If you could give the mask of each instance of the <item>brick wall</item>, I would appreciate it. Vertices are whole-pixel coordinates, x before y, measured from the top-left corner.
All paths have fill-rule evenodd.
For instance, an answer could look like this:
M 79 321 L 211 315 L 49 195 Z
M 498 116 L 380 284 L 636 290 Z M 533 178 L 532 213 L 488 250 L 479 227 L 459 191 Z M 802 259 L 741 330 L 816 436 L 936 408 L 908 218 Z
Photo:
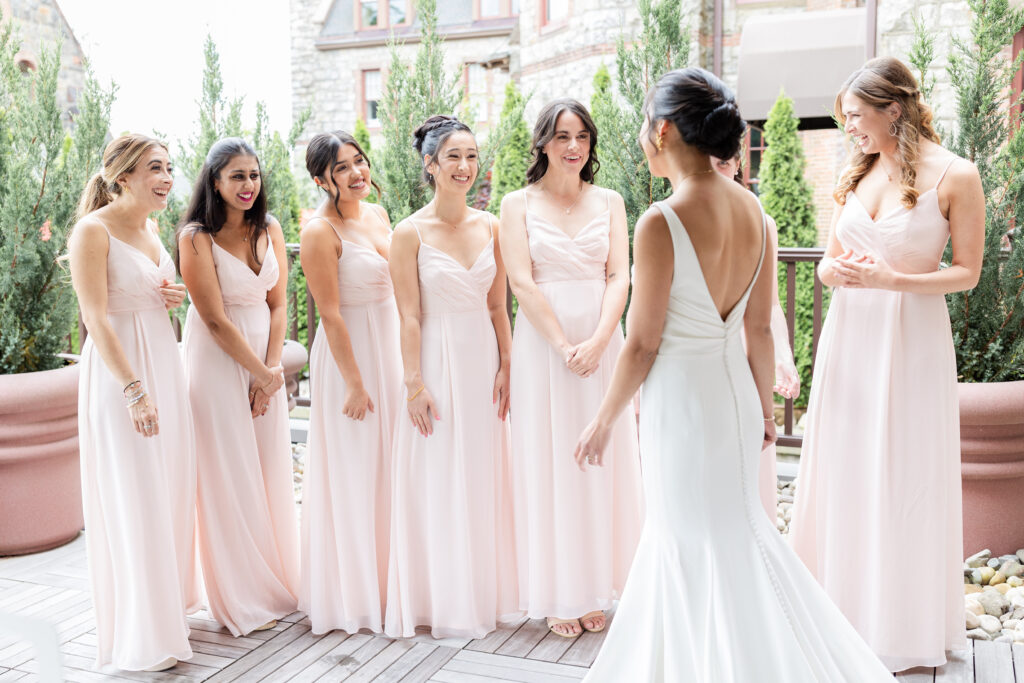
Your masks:
M 818 245 L 826 245 L 834 204 L 832 194 L 838 175 L 844 164 L 847 154 L 844 137 L 837 129 L 801 131 L 799 135 L 803 146 L 807 163 L 805 175 L 813 189 L 816 212 L 816 224 L 818 235 Z

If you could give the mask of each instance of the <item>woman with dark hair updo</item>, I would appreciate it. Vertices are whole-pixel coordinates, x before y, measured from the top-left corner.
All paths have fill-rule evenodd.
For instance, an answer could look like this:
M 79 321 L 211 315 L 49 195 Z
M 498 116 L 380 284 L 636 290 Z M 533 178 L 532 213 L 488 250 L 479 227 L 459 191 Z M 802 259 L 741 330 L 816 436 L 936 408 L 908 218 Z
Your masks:
M 390 526 L 390 480 L 393 426 L 402 404 L 399 325 L 388 261 L 391 232 L 387 213 L 382 207 L 365 201 L 374 185 L 369 160 L 357 141 L 344 131 L 314 135 L 306 148 L 306 166 L 311 178 L 327 196 L 301 231 L 301 261 L 307 284 L 320 312 L 320 322 L 310 353 L 311 398 L 307 457 L 303 481 L 302 524 L 302 579 L 298 607 L 308 614 L 315 635 L 339 628 L 353 634 L 363 628 L 379 633 L 383 628 Z
M 947 651 L 966 648 L 963 603 L 960 448 L 957 373 L 952 335 L 945 295 L 976 287 L 982 263 L 985 215 L 982 185 L 975 166 L 941 147 L 911 69 L 894 58 L 877 58 L 850 76 L 837 95 L 834 113 L 854 142 L 852 154 L 835 190 L 836 206 L 825 258 L 817 270 L 823 283 L 836 288 L 821 334 L 815 365 L 790 538 L 800 557 L 891 671 L 944 664 Z M 927 567 L 908 582 L 895 582 L 883 566 Z M 952 259 L 942 265 L 943 251 L 952 239 Z
M 194 435 L 183 368 L 167 310 L 180 306 L 185 296 L 184 286 L 175 283 L 174 265 L 149 214 L 166 208 L 174 174 L 165 144 L 140 134 L 124 134 L 105 146 L 101 169 L 83 191 L 67 249 L 72 281 L 89 335 L 82 348 L 78 417 L 86 552 L 96 623 L 96 666 L 160 672 L 192 657 L 186 613 L 200 608 L 194 568 L 196 462 Z
M 495 218 L 466 206 L 466 197 L 479 172 L 477 143 L 471 129 L 453 117 L 437 115 L 426 120 L 415 132 L 415 148 L 422 159 L 424 180 L 434 191 L 433 200 L 396 226 L 389 258 L 399 314 L 407 416 L 398 418 L 394 442 L 392 517 L 386 633 L 394 637 L 413 637 L 417 626 L 429 627 L 434 637 L 480 638 L 496 628 L 497 620 L 516 611 L 516 570 L 512 524 L 507 415 L 509 404 L 510 323 L 506 311 L 506 277 L 497 243 Z
M 776 439 L 772 415 L 773 347 L 770 325 L 775 268 L 764 214 L 753 194 L 715 172 L 709 157 L 728 158 L 736 154 L 745 125 L 731 91 L 711 73 L 696 67 L 667 72 L 648 93 L 639 140 L 654 176 L 668 178 L 674 193 L 642 215 L 635 228 L 634 289 L 627 321 L 626 343 L 597 416 L 581 435 L 575 454 L 579 463 L 601 466 L 613 425 L 641 384 L 640 437 L 646 505 L 646 520 L 629 576 L 604 645 L 585 681 L 617 683 L 624 681 L 746 683 L 754 681 L 797 683 L 893 681 L 891 677 L 809 573 L 762 512 L 757 490 L 757 467 L 762 448 Z
M 636 424 L 631 415 L 622 414 L 616 423 L 608 468 L 582 473 L 572 456 L 577 436 L 598 407 L 623 342 L 620 321 L 628 293 L 629 246 L 624 203 L 619 193 L 592 185 L 597 166 L 597 130 L 585 106 L 570 98 L 550 102 L 539 114 L 533 133 L 533 162 L 527 172 L 528 187 L 504 196 L 501 209 L 501 249 L 520 308 L 513 341 L 512 458 L 515 487 L 516 529 L 520 606 L 532 618 L 547 618 L 548 628 L 560 636 L 571 637 L 605 628 L 604 609 L 610 608 L 624 585 L 642 524 L 642 498 Z
M 775 382 L 773 388 L 774 392 L 786 398 L 794 399 L 800 394 L 800 379 L 789 340 L 789 330 L 785 314 L 781 308 L 778 290 L 778 283 L 776 279 L 772 295 L 772 318 L 771 325 L 775 354 Z M 762 452 L 758 478 L 761 501 L 770 520 L 774 523 L 778 514 L 777 456 L 775 444 L 771 443 Z M 742 178 L 741 159 L 741 149 L 732 158 L 722 159 L 711 156 L 711 162 L 716 171 L 746 188 Z M 771 216 L 766 216 L 769 240 L 773 249 L 777 249 L 778 241 L 778 233 L 776 223 Z
M 259 161 L 252 147 L 240 138 L 224 138 L 212 146 L 201 169 L 177 236 L 180 270 L 191 300 L 183 336 L 183 351 L 197 438 L 198 480 L 198 532 L 201 565 L 211 614 L 235 636 L 273 627 L 277 619 L 296 611 L 299 580 L 297 520 L 294 501 L 288 412 L 281 362 L 285 332 L 287 267 L 283 232 L 277 221 L 267 214 L 267 201 Z

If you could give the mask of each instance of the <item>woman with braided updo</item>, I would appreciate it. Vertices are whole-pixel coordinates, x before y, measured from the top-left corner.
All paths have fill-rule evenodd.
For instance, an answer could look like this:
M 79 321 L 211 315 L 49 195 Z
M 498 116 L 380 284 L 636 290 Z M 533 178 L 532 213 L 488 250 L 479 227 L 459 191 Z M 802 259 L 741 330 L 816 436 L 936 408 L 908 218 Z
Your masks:
M 415 132 L 415 148 L 423 163 L 423 179 L 434 191 L 433 200 L 397 225 L 388 258 L 400 320 L 400 341 L 404 372 L 406 414 L 397 417 L 394 441 L 390 559 L 385 632 L 394 637 L 412 637 L 417 626 L 429 627 L 434 637 L 480 638 L 495 628 L 498 618 L 516 610 L 516 569 L 512 523 L 508 424 L 511 329 L 506 310 L 506 277 L 498 246 L 498 222 L 489 214 L 466 206 L 466 197 L 479 172 L 477 143 L 469 127 L 451 116 L 431 116 Z
M 877 58 L 850 76 L 836 97 L 835 112 L 855 146 L 834 194 L 837 203 L 825 258 L 817 269 L 822 282 L 836 288 L 818 347 L 791 534 L 793 546 L 829 594 L 891 671 L 944 664 L 946 651 L 965 647 L 961 573 L 962 529 L 957 377 L 953 341 L 944 294 L 971 289 L 978 283 L 982 259 L 985 220 L 983 191 L 976 167 L 939 146 L 931 114 L 908 67 L 894 58 Z M 891 566 L 923 567 L 911 581 L 892 581 Z M 949 238 L 953 239 L 949 262 L 941 263 Z

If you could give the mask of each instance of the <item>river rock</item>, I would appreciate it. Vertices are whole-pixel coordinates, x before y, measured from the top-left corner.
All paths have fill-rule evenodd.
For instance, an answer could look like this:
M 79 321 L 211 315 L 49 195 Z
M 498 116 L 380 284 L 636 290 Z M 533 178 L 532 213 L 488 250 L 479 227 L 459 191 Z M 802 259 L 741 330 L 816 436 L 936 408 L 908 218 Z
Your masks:
M 971 578 L 977 577 L 979 583 L 983 585 L 988 585 L 991 579 L 995 576 L 996 572 L 993 568 L 985 566 L 977 569 Z
M 988 581 L 988 585 L 996 586 L 1000 584 L 1004 584 L 1006 580 L 1006 576 L 1000 571 L 996 571 Z M 1006 589 L 1009 590 L 1010 586 Z
M 982 587 L 977 584 L 971 583 L 964 585 L 964 591 L 966 595 L 976 594 L 982 592 Z
M 973 568 L 978 568 L 984 566 L 991 557 L 991 550 L 986 549 L 969 557 L 965 561 L 965 566 Z M 1024 549 L 1023 549 L 1017 553 L 1023 563 L 1024 561 Z
M 991 640 L 991 635 L 981 628 L 977 628 L 967 631 L 966 636 L 971 639 L 980 640 Z
M 985 565 L 995 570 L 999 568 L 1002 562 L 997 558 L 992 558 L 987 561 Z
M 1002 625 L 998 618 L 989 614 L 978 616 L 979 626 L 981 628 L 991 635 L 999 634 L 1002 630 Z
M 965 603 L 965 610 L 976 615 L 986 614 L 984 608 L 978 601 L 974 600 L 966 600 Z
M 997 618 L 1010 607 L 1011 602 L 1005 596 L 995 590 L 983 591 L 979 596 L 978 600 L 987 614 Z
M 980 622 L 979 617 L 980 616 L 969 610 L 965 610 L 965 619 L 966 629 L 971 630 L 980 627 Z
M 1024 564 L 1024 549 L 1020 549 L 1016 551 L 1016 555 L 1019 561 L 1023 564 Z
M 1024 579 L 1020 576 L 1009 576 L 1007 579 L 1007 584 L 1012 587 L 1019 587 L 1024 586 Z
M 1021 620 L 1012 618 L 1012 614 L 1010 618 L 1003 621 L 1002 622 L 1004 630 L 1011 630 L 1015 629 Z
M 1024 565 L 1022 565 L 1014 559 L 1014 560 L 1004 562 L 999 569 L 1000 573 L 1007 577 L 1019 577 L 1024 575 Z

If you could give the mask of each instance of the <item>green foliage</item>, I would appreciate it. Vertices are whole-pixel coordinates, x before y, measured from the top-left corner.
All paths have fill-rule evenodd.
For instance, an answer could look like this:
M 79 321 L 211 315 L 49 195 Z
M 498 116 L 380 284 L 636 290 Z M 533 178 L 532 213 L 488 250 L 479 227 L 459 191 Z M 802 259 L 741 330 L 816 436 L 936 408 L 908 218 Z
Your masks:
M 174 231 L 183 216 L 194 183 L 212 145 L 221 138 L 235 136 L 249 139 L 259 157 L 268 201 L 268 212 L 279 221 L 287 242 L 298 242 L 303 191 L 292 169 L 292 151 L 310 116 L 310 110 L 300 113 L 286 137 L 269 129 L 266 108 L 263 102 L 257 103 L 253 130 L 244 129 L 241 114 L 243 101 L 240 97 L 228 101 L 223 94 L 223 79 L 216 45 L 208 35 L 204 48 L 205 63 L 198 109 L 199 115 L 195 133 L 188 141 L 179 143 L 172 151 L 172 157 L 179 172 L 186 176 L 186 187 L 173 193 L 167 208 L 157 216 L 162 235 L 169 248 L 173 248 Z M 289 272 L 289 297 L 296 301 L 295 310 L 289 310 L 289 320 L 299 322 L 299 340 L 304 343 L 307 337 L 305 326 L 305 282 L 297 262 Z
M 637 4 L 642 24 L 641 35 L 628 46 L 620 36 L 616 52 L 617 92 L 613 89 L 607 69 L 601 68 L 594 77 L 595 91 L 591 101 L 591 111 L 599 132 L 598 149 L 601 166 L 598 181 L 601 185 L 618 191 L 624 197 L 630 234 L 637 219 L 654 202 L 666 198 L 671 192 L 668 182 L 651 176 L 642 151 L 637 141 L 643 121 L 643 106 L 648 89 L 666 72 L 686 65 L 690 52 L 689 33 L 682 26 L 681 0 L 638 0 Z
M 954 39 L 948 68 L 957 103 L 956 134 L 947 140 L 949 150 L 974 162 L 980 174 L 986 200 L 984 261 L 978 285 L 972 290 L 947 295 L 960 381 L 973 382 L 1024 380 L 1024 228 L 1024 134 L 1018 113 L 1008 116 L 1011 77 L 1021 66 L 1021 59 L 1010 66 L 1002 54 L 1024 22 L 1024 10 L 1010 8 L 1006 0 L 967 0 L 972 13 L 969 40 Z M 952 246 L 948 244 L 943 261 L 951 264 Z
M 793 101 L 781 92 L 768 115 L 764 130 L 767 146 L 760 167 L 760 197 L 766 213 L 776 220 L 780 247 L 815 247 L 817 242 L 817 235 L 813 191 L 805 177 L 806 162 L 798 132 L 799 119 L 794 114 Z M 814 263 L 796 263 L 796 291 L 794 337 L 793 351 L 802 386 L 798 404 L 805 406 L 810 393 L 813 352 L 813 305 Z M 786 264 L 780 264 L 777 269 L 781 304 L 786 307 Z
M 526 172 L 532 159 L 531 148 L 532 136 L 523 115 L 525 100 L 513 81 L 506 85 L 504 102 L 498 128 L 503 129 L 507 126 L 511 131 L 505 144 L 498 150 L 493 166 L 491 184 L 491 193 L 487 209 L 498 216 L 503 196 L 526 185 Z
M 367 155 L 370 155 L 372 148 L 370 134 L 364 120 L 361 117 L 357 119 L 354 127 L 353 136 Z
M 68 350 L 67 336 L 75 319 L 77 308 L 68 277 L 55 260 L 63 252 L 79 196 L 90 175 L 98 169 L 107 132 L 114 87 L 102 88 L 89 71 L 70 136 L 63 130 L 57 92 L 61 47 L 59 42 L 41 54 L 38 70 L 22 73 L 15 59 L 21 45 L 13 23 L 9 22 L 0 29 L 0 265 L 0 373 L 16 373 L 57 368 L 64 362 L 53 354 Z
M 383 189 L 382 203 L 395 224 L 428 203 L 431 191 L 421 181 L 421 163 L 413 146 L 413 132 L 429 115 L 454 113 L 462 97 L 456 74 L 445 74 L 443 40 L 437 31 L 437 15 L 436 0 L 417 0 L 416 12 L 421 28 L 421 42 L 412 68 L 401 59 L 398 43 L 393 40 L 389 45 L 391 63 L 379 109 L 384 142 L 381 149 L 376 179 Z

